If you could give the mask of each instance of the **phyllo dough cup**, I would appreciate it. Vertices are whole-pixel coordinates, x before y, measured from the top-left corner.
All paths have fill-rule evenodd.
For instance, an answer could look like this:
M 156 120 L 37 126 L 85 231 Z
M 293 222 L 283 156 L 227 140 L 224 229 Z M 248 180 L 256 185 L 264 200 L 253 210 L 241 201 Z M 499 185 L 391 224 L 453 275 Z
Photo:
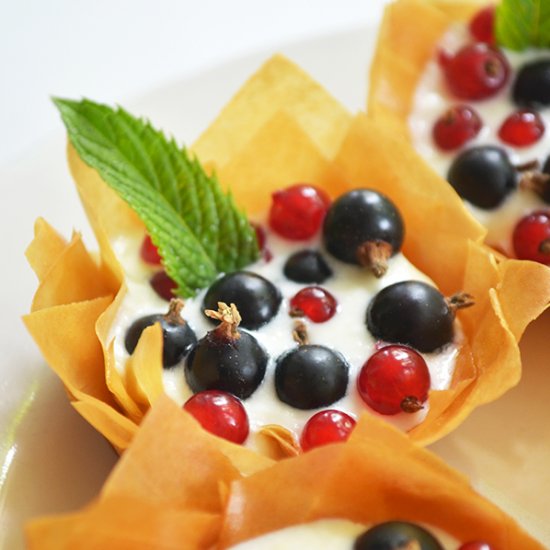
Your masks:
M 467 479 L 385 422 L 366 414 L 362 416 L 352 437 L 346 444 L 332 444 L 284 461 L 276 462 L 204 432 L 194 420 L 165 396 L 155 403 L 130 447 L 111 474 L 97 499 L 81 511 L 68 515 L 34 520 L 27 528 L 28 549 L 108 548 L 117 549 L 221 549 L 272 531 L 321 519 L 345 519 L 367 525 L 397 519 L 424 523 L 440 529 L 462 542 L 483 540 L 500 550 L 533 550 L 544 548 L 522 530 L 515 521 L 472 489 Z
M 482 244 L 484 229 L 468 214 L 459 198 L 419 158 L 409 145 L 393 135 L 385 126 L 360 114 L 353 116 L 296 65 L 277 55 L 252 76 L 195 144 L 194 151 L 209 169 L 215 169 L 222 184 L 230 188 L 238 204 L 251 214 L 265 211 L 269 206 L 271 192 L 295 182 L 308 182 L 324 187 L 333 198 L 349 188 L 368 187 L 382 191 L 397 204 L 405 220 L 406 234 L 403 252 L 409 260 L 432 279 L 446 296 L 462 290 L 476 297 L 475 306 L 458 313 L 464 336 L 450 390 L 431 392 L 428 417 L 409 433 L 412 439 L 425 445 L 452 431 L 474 408 L 497 398 L 519 381 L 521 370 L 518 342 L 526 326 L 546 308 L 550 295 L 550 279 L 547 268 L 534 264 L 497 258 Z M 124 374 L 115 367 L 113 342 L 108 340 L 109 330 L 125 292 L 125 274 L 112 248 L 112 241 L 120 235 L 144 236 L 144 227 L 135 214 L 69 146 L 69 165 L 101 251 L 98 258 L 88 253 L 77 234 L 67 244 L 44 220 L 37 221 L 35 238 L 27 253 L 40 281 L 30 314 L 25 317 L 26 324 L 53 370 L 60 376 L 76 409 L 119 450 L 127 448 L 149 406 L 163 394 L 160 327 L 146 329 Z M 275 458 L 297 452 L 279 430 L 267 430 L 267 453 Z M 355 391 L 351 380 L 349 391 Z

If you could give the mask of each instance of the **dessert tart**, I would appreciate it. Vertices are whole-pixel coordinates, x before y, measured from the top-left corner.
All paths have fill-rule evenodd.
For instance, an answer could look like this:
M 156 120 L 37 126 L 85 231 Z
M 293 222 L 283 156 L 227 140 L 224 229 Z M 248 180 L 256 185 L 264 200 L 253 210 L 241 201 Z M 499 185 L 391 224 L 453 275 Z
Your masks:
M 537 17 L 537 2 L 525 1 L 519 10 L 514 2 L 506 0 L 496 6 L 481 2 L 460 2 L 400 0 L 388 6 L 382 25 L 370 78 L 369 112 L 376 118 L 410 141 L 426 161 L 452 185 L 474 215 L 488 230 L 486 242 L 508 256 L 550 264 L 550 256 L 547 250 L 549 169 L 550 134 L 546 129 L 550 121 L 550 84 L 545 80 L 550 64 L 550 42 L 544 32 L 548 15 L 543 9 Z
M 277 458 L 300 453 L 299 432 L 311 415 L 329 407 L 353 417 L 341 420 L 346 427 L 368 406 L 390 418 L 405 405 L 411 411 L 398 414 L 412 439 L 426 444 L 451 431 L 477 406 L 495 399 L 520 380 L 518 341 L 527 324 L 545 310 L 550 294 L 550 280 L 545 266 L 497 258 L 481 242 L 485 234 L 454 193 L 418 157 L 409 145 L 363 114 L 353 116 L 290 61 L 276 55 L 247 82 L 192 148 L 206 169 L 149 125 L 124 112 L 89 102 L 56 101 L 70 133 L 69 165 L 101 250 L 99 258 L 86 252 L 78 233 L 67 243 L 43 219 L 37 222 L 35 239 L 26 253 L 41 282 L 25 322 L 47 360 L 64 382 L 74 407 L 120 451 L 128 447 L 146 410 L 166 391 L 181 405 L 190 394 L 213 390 L 226 392 L 222 407 L 243 418 L 242 407 L 228 392 L 250 403 L 259 395 L 256 411 L 267 407 L 269 391 L 301 414 L 296 425 L 287 425 L 283 415 L 251 415 L 252 431 L 264 453 Z M 374 246 L 375 257 L 381 247 L 389 257 L 387 273 L 380 277 L 337 256 L 347 247 L 330 242 L 343 234 L 330 229 L 332 217 L 338 219 L 338 204 L 351 198 L 353 204 L 372 201 L 397 214 L 406 229 L 401 249 L 399 237 L 388 255 L 386 246 Z M 336 288 L 332 292 L 341 308 L 326 326 L 307 315 L 312 297 L 297 296 L 303 283 L 294 281 L 283 294 L 265 277 L 247 271 L 259 250 L 254 231 L 236 204 L 261 223 L 270 211 L 269 229 L 260 264 L 277 268 L 281 281 L 288 256 L 312 245 L 327 261 Z M 456 356 L 444 384 L 432 386 L 426 403 L 425 389 L 397 395 L 397 410 L 376 403 L 380 395 L 370 389 L 367 374 L 355 390 L 362 366 L 373 353 L 393 362 L 396 353 L 384 344 L 405 344 L 427 354 Z M 427 330 L 413 340 L 393 330 L 402 326 L 407 315 L 402 310 L 386 315 L 396 299 L 387 297 L 395 282 L 421 278 L 404 292 L 439 302 L 445 311 L 445 338 L 426 344 Z M 321 230 L 292 242 L 278 223 L 288 221 L 288 194 L 293 205 L 304 188 L 315 191 L 323 218 L 328 201 L 333 200 Z M 250 280 L 266 303 L 267 318 L 282 317 L 286 327 L 283 336 L 269 331 L 271 320 L 256 332 L 257 315 L 265 310 L 247 298 L 236 308 L 230 305 L 238 300 L 218 287 L 248 287 Z M 360 360 L 343 357 L 328 343 L 353 330 L 369 341 Z M 361 313 L 339 326 L 354 277 L 360 281 Z M 148 279 L 160 275 L 164 282 L 155 288 L 165 296 L 170 277 L 186 299 L 169 304 L 156 295 Z M 191 181 L 183 199 L 175 192 L 169 171 L 178 168 Z M 254 368 L 235 367 L 227 348 L 245 347 Z M 214 395 L 204 401 L 185 404 L 187 409 L 207 423 Z M 460 324 L 452 321 L 464 295 L 450 304 L 442 298 L 460 292 L 475 297 L 475 306 L 456 313 Z M 329 388 L 316 388 L 315 374 L 329 356 L 332 366 L 326 374 Z M 314 367 L 303 367 L 302 353 L 310 344 L 315 353 Z M 310 202 L 297 218 L 301 229 L 311 230 L 304 213 L 317 212 Z M 206 228 L 207 244 L 198 251 L 195 241 L 198 226 Z M 209 232 L 213 203 L 221 205 L 214 236 Z M 219 246 L 220 268 L 205 251 L 214 240 Z M 148 241 L 147 234 L 158 245 L 168 277 L 155 263 L 156 248 Z M 360 407 L 340 411 L 339 399 L 348 396 Z M 293 381 L 297 364 L 300 372 L 315 372 L 300 385 Z M 235 441 L 245 441 L 246 429 L 222 434 Z M 181 351 L 162 343 L 175 332 Z M 155 192 L 166 178 L 170 181 L 160 202 Z M 207 308 L 220 325 L 214 329 L 202 312 Z M 288 313 L 291 308 L 301 310 L 298 326 Z M 220 193 L 216 181 L 231 189 L 231 196 Z M 196 204 L 174 215 L 177 204 Z M 404 264 L 418 274 L 399 275 Z M 155 298 L 142 307 L 139 295 Z M 269 339 L 280 351 L 270 353 Z M 292 342 L 292 327 L 301 345 Z M 308 385 L 317 397 L 311 402 Z M 145 185 L 136 193 L 136 181 Z M 412 424 L 406 415 L 418 415 Z
M 428 451 L 414 444 L 404 434 L 377 418 L 364 414 L 347 444 L 329 444 L 296 457 L 275 463 L 242 447 L 209 434 L 165 396 L 156 401 L 131 445 L 111 474 L 97 499 L 81 511 L 68 515 L 35 520 L 27 526 L 28 547 L 42 550 L 72 548 L 188 548 L 307 548 L 323 534 L 323 548 L 369 548 L 373 537 L 402 537 L 412 548 L 456 548 L 543 549 L 542 545 L 526 534 L 516 522 L 473 490 L 466 479 Z

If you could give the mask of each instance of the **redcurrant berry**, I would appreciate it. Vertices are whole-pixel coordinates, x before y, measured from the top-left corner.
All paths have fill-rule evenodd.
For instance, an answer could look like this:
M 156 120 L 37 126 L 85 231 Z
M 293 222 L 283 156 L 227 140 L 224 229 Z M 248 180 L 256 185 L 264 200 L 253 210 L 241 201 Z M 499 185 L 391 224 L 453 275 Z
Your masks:
M 337 308 L 337 302 L 333 295 L 321 287 L 317 286 L 310 286 L 299 291 L 290 301 L 290 314 L 293 316 L 305 316 L 316 323 L 321 323 L 326 321 L 333 317 Z
M 458 549 L 459 550 L 493 550 L 493 547 L 488 544 L 488 543 L 481 541 L 471 541 L 473 542 L 468 542 L 461 545 Z
M 458 98 L 473 100 L 479 100 L 493 96 L 504 87 L 509 78 L 510 68 L 508 62 L 505 57 L 499 50 L 481 42 L 478 42 L 470 45 L 466 45 L 444 63 L 442 67 L 447 84 L 451 92 Z
M 165 271 L 158 271 L 150 278 L 149 282 L 156 294 L 165 300 L 170 301 L 175 295 L 175 291 L 177 288 L 177 284 L 168 275 Z
M 264 261 L 268 262 L 272 259 L 272 255 L 271 251 L 267 248 L 266 243 L 267 239 L 266 236 L 266 232 L 263 226 L 260 225 L 253 222 L 251 222 L 251 226 L 254 228 L 258 245 L 259 250 Z
M 319 231 L 330 204 L 330 200 L 327 194 L 321 189 L 312 185 L 304 184 L 296 184 L 272 194 L 272 203 L 269 214 L 269 225 L 276 233 L 290 240 L 305 240 L 311 238 Z
M 494 5 L 490 5 L 479 10 L 470 21 L 469 26 L 469 30 L 474 39 L 480 42 L 484 42 L 490 44 L 495 44 L 494 30 L 495 10 L 496 9 Z
M 500 127 L 498 134 L 501 140 L 506 143 L 518 147 L 522 147 L 531 145 L 539 140 L 543 135 L 545 131 L 545 126 L 541 116 L 538 112 L 530 110 L 520 110 L 513 113 L 507 117 Z
M 436 120 L 433 129 L 433 138 L 437 146 L 441 149 L 447 151 L 459 148 L 478 134 L 482 126 L 482 122 L 476 111 L 472 108 L 466 105 L 458 105 L 450 108 Z
M 145 262 L 154 265 L 160 265 L 162 260 L 157 248 L 153 243 L 149 235 L 146 235 L 143 240 L 140 251 L 141 257 Z
M 415 412 L 422 408 L 422 404 L 428 399 L 428 393 L 430 386 L 430 374 L 425 361 L 421 355 L 412 349 L 401 345 L 391 345 L 383 348 L 373 354 L 362 367 L 358 378 L 357 385 L 360 396 L 370 407 L 381 414 L 392 415 L 402 412 Z
M 304 428 L 300 439 L 300 443 L 303 451 L 307 451 L 313 448 L 326 444 L 346 441 L 355 426 L 356 422 L 351 416 L 341 411 L 331 409 L 317 412 L 309 419 Z
M 512 238 L 515 255 L 518 259 L 535 261 L 544 264 L 550 265 L 550 211 L 535 211 L 521 219 L 515 227 Z
M 249 421 L 245 409 L 240 400 L 229 393 L 215 390 L 206 390 L 193 395 L 182 407 L 187 411 L 201 424 L 203 428 L 213 434 L 238 444 L 244 443 L 249 433 Z

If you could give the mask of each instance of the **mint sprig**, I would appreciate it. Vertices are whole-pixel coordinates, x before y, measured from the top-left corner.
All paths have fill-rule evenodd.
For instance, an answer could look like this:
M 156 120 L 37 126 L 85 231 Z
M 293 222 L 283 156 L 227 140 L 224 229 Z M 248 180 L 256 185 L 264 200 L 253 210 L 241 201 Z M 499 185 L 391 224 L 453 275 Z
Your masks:
M 537 48 L 550 48 L 550 0 L 503 0 L 496 8 L 495 30 L 497 43 L 501 46 L 513 50 L 520 51 L 530 47 Z
M 230 193 L 223 193 L 216 176 L 207 175 L 198 160 L 146 121 L 134 117 L 121 108 L 116 109 L 87 100 L 77 101 L 55 98 L 54 102 L 68 131 L 70 141 L 83 161 L 98 172 L 102 179 L 120 195 L 139 216 L 159 251 L 168 275 L 178 284 L 178 294 L 187 298 L 210 284 L 219 273 L 233 271 L 252 263 L 259 255 L 255 233 L 243 212 L 238 210 Z

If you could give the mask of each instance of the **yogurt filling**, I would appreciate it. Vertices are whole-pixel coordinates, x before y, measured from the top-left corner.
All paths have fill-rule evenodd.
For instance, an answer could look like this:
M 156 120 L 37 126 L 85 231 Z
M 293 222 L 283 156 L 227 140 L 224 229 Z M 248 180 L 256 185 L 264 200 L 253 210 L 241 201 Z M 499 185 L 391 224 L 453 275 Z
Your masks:
M 505 87 L 497 94 L 488 99 L 480 101 L 461 100 L 453 96 L 447 89 L 442 71 L 435 56 L 428 63 L 418 83 L 413 100 L 413 105 L 408 121 L 413 143 L 418 152 L 444 179 L 457 151 L 446 152 L 439 149 L 432 140 L 432 128 L 437 118 L 451 106 L 464 103 L 471 105 L 477 111 L 483 122 L 483 126 L 477 136 L 466 144 L 464 148 L 482 145 L 496 145 L 506 150 L 513 165 L 519 165 L 535 160 L 544 163 L 550 152 L 550 108 L 537 109 L 543 120 L 546 130 L 542 137 L 534 144 L 526 147 L 516 148 L 503 143 L 498 136 L 499 127 L 507 116 L 518 109 L 511 99 L 511 90 L 517 70 L 526 63 L 550 56 L 550 51 L 529 49 L 523 52 L 503 51 L 511 67 L 511 77 Z M 503 251 L 508 255 L 513 256 L 511 237 L 514 227 L 519 219 L 537 209 L 548 206 L 535 192 L 518 188 L 507 197 L 499 207 L 489 210 L 484 210 L 465 201 L 466 205 L 473 215 L 488 229 L 487 242 Z M 445 50 L 453 53 L 472 40 L 465 25 L 454 24 L 442 38 L 439 45 Z
M 352 550 L 355 539 L 362 533 L 367 530 L 370 526 L 339 519 L 325 519 L 305 524 L 284 528 L 230 547 L 234 550 L 301 550 L 309 548 L 329 548 L 333 550 Z M 429 525 L 421 525 L 426 529 L 442 544 L 444 548 L 454 549 L 461 545 L 459 541 L 442 531 Z
M 374 295 L 384 287 L 401 280 L 417 280 L 433 284 L 430 279 L 420 272 L 400 253 L 390 259 L 388 272 L 380 280 L 362 268 L 342 263 L 326 253 L 325 258 L 334 274 L 321 285 L 337 298 L 338 304 L 337 314 L 324 324 L 306 321 L 310 342 L 327 346 L 340 352 L 349 363 L 349 381 L 346 396 L 328 407 L 341 410 L 356 417 L 366 410 L 377 415 L 361 399 L 356 389 L 356 379 L 363 364 L 375 350 L 376 341 L 368 331 L 365 324 L 367 306 Z M 284 352 L 297 346 L 291 335 L 295 320 L 289 316 L 289 299 L 306 285 L 288 280 L 283 273 L 284 262 L 291 253 L 308 248 L 320 249 L 319 240 L 294 242 L 283 239 L 267 231 L 267 245 L 273 257 L 270 261 L 261 260 L 246 269 L 265 276 L 279 289 L 283 297 L 279 312 L 270 322 L 259 329 L 250 331 L 269 354 L 269 362 L 264 380 L 254 394 L 243 402 L 249 418 L 251 434 L 267 424 L 279 424 L 299 435 L 308 419 L 318 410 L 299 410 L 279 400 L 275 391 L 274 376 L 274 361 Z M 166 313 L 168 305 L 150 286 L 149 279 L 155 270 L 141 260 L 140 251 L 143 234 L 116 239 L 112 244 L 115 252 L 125 272 L 127 290 L 110 330 L 109 341 L 113 339 L 116 367 L 122 375 L 129 357 L 124 344 L 125 335 L 130 325 L 138 318 L 153 313 Z M 455 323 L 455 341 L 436 352 L 423 354 L 431 374 L 431 388 L 441 390 L 450 386 L 461 337 L 459 326 Z M 205 317 L 202 311 L 202 301 L 206 288 L 196 296 L 185 300 L 182 316 L 195 332 L 198 340 L 215 327 Z M 183 362 L 169 369 L 163 369 L 163 381 L 166 393 L 181 406 L 193 393 L 185 381 Z M 415 413 L 402 413 L 384 418 L 402 430 L 409 430 L 424 419 L 430 406 L 428 401 L 422 409 Z

